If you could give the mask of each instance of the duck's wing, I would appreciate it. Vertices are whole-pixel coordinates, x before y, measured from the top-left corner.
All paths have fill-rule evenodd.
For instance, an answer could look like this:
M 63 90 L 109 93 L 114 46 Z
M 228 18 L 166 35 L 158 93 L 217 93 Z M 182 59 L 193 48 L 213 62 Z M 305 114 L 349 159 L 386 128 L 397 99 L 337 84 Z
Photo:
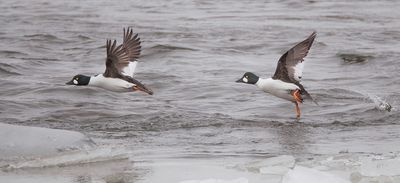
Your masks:
M 125 27 L 123 31 L 124 31 L 123 43 L 122 45 L 127 54 L 129 58 L 129 62 L 128 66 L 124 67 L 122 71 L 122 73 L 128 76 L 133 77 L 140 55 L 141 51 L 141 43 L 140 39 L 136 33 L 134 36 L 132 29 L 128 27 L 128 28 L 125 32 Z
M 305 89 L 300 83 L 304 66 L 304 59 L 307 55 L 309 51 L 316 36 L 315 30 L 308 38 L 303 41 L 299 43 L 293 47 L 280 57 L 275 73 L 272 78 L 281 80 L 285 82 L 295 83 L 300 89 L 302 94 L 313 101 L 317 106 L 318 104 Z
M 303 69 L 304 67 L 304 57 L 306 57 L 313 42 L 316 36 L 316 32 L 313 32 L 308 38 L 303 41 L 299 43 L 293 47 L 280 57 L 275 73 L 272 78 L 274 79 L 278 79 L 286 82 L 297 83 L 301 81 Z
M 122 78 L 124 76 L 134 77 L 133 76 L 137 64 L 137 60 L 139 57 L 141 48 L 140 43 L 140 39 L 137 34 L 133 35 L 132 29 L 128 28 L 126 32 L 124 28 L 124 35 L 123 42 L 120 46 L 116 46 L 116 41 L 107 40 L 106 47 L 107 51 L 106 68 L 104 75 L 106 77 Z

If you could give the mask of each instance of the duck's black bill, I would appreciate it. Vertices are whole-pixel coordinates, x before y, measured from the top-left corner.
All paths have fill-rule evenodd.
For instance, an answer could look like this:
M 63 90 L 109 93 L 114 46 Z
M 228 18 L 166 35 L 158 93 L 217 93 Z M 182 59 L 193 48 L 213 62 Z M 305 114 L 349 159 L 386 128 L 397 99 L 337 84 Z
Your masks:
M 69 85 L 74 85 L 73 80 L 70 81 L 64 84 Z
M 239 83 L 244 83 L 242 79 L 240 79 L 235 82 Z

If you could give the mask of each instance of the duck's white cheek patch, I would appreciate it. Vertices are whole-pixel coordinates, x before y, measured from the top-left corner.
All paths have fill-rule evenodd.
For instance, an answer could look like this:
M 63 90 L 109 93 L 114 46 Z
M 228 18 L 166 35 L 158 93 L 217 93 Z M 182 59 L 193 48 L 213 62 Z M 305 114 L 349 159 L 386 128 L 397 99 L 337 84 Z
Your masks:
M 247 83 L 248 81 L 248 79 L 246 78 L 241 79 L 243 80 L 243 82 Z
M 78 81 L 77 80 L 73 80 L 73 82 L 76 86 L 78 83 Z

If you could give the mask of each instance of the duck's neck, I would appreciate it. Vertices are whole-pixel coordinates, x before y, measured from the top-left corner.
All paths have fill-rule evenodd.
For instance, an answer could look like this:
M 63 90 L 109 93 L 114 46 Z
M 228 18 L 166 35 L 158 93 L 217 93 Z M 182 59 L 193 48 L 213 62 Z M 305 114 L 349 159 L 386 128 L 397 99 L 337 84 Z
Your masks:
M 90 76 L 90 79 L 88 85 L 97 86 L 99 79 L 103 77 L 103 75 L 101 74 L 96 75 Z
M 273 79 L 271 78 L 259 78 L 257 82 L 254 84 L 259 87 L 263 85 L 264 85 L 264 84 L 269 82 L 269 80 Z

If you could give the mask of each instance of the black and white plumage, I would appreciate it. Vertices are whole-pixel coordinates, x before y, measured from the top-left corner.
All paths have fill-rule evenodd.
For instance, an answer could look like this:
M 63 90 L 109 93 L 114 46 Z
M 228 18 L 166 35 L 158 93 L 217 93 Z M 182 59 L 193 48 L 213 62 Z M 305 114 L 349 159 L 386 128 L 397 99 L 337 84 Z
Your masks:
M 151 95 L 153 94 L 152 90 L 151 90 L 137 80 L 133 78 L 141 50 L 141 45 L 140 39 L 136 33 L 134 36 L 132 29 L 128 28 L 126 31 L 124 27 L 124 32 L 123 43 L 117 47 L 116 40 L 107 40 L 106 43 L 107 58 L 106 59 L 106 68 L 104 73 L 93 76 L 77 75 L 73 77 L 71 81 L 70 81 L 65 84 L 72 85 L 84 85 L 95 86 L 106 89 L 111 91 L 120 92 L 130 92 L 139 90 L 147 93 Z
M 245 83 L 250 84 L 254 84 L 264 91 L 273 95 L 290 101 L 295 103 L 296 107 L 297 117 L 300 118 L 300 110 L 298 104 L 303 102 L 303 96 L 305 100 L 306 99 L 310 99 L 316 103 L 311 96 L 300 83 L 302 76 L 304 65 L 304 59 L 307 55 L 316 36 L 316 32 L 313 32 L 310 36 L 290 49 L 284 54 L 280 58 L 276 70 L 274 74 L 271 78 L 260 78 L 256 75 L 250 72 L 245 73 L 241 79 L 237 80 L 237 82 Z

